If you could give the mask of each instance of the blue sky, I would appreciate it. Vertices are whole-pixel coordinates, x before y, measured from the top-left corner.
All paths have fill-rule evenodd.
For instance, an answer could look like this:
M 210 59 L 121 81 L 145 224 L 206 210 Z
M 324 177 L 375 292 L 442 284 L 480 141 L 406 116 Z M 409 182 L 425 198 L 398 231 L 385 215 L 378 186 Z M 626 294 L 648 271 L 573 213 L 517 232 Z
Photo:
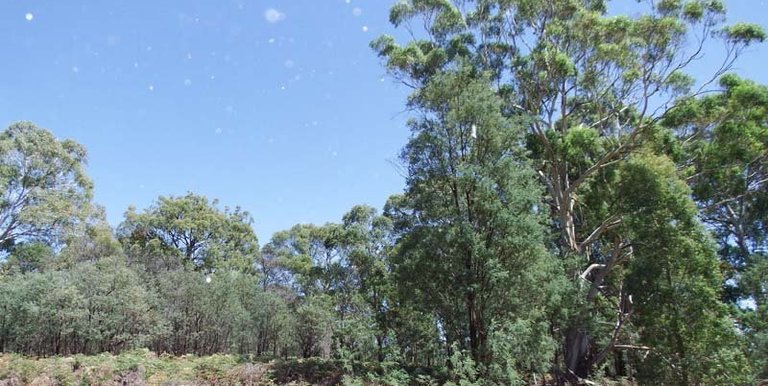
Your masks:
M 254 228 L 263 244 L 272 233 L 300 222 L 335 222 L 353 205 L 363 203 L 380 208 L 390 194 L 401 192 L 404 180 L 393 163 L 409 135 L 405 123 L 404 102 L 409 90 L 390 79 L 367 43 L 382 33 L 398 34 L 387 22 L 390 0 L 351 0 L 273 1 L 251 0 L 17 1 L 1 0 L 0 11 L 0 126 L 26 119 L 85 145 L 89 152 L 89 173 L 95 183 L 95 200 L 106 207 L 109 222 L 117 226 L 129 204 L 144 209 L 159 195 L 182 195 L 189 191 L 220 199 L 222 205 L 241 206 L 254 216 Z M 768 83 L 768 47 L 756 47 L 745 53 L 736 71 L 762 83 Z M 763 1 L 737 0 L 727 2 L 733 19 L 766 24 L 767 7 Z

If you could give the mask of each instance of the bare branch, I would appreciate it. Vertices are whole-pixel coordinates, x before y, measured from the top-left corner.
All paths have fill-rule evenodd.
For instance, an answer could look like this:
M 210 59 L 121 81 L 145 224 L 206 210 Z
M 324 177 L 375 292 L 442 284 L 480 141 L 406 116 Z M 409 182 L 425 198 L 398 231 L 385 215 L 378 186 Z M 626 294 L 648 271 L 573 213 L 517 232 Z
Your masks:
M 647 346 L 631 345 L 622 344 L 622 345 L 617 344 L 612 347 L 615 349 L 638 350 L 643 351 L 651 351 L 652 349 L 653 348 Z
M 593 242 L 598 238 L 605 232 L 621 224 L 622 220 L 616 215 L 612 215 L 601 223 L 586 239 L 579 244 L 578 249 L 580 252 L 588 245 Z
M 586 280 L 586 278 L 592 270 L 597 269 L 601 269 L 606 268 L 606 264 L 599 264 L 595 263 L 591 265 L 580 275 L 580 279 Z

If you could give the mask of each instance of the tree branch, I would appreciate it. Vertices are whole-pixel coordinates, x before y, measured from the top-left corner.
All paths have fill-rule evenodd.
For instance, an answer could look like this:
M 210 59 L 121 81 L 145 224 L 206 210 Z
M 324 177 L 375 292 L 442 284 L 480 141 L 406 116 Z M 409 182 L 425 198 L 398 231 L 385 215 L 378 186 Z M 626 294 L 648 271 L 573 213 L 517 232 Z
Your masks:
M 597 269 L 602 269 L 608 267 L 604 264 L 601 264 L 595 263 L 591 265 L 580 275 L 580 278 L 586 281 L 586 278 L 592 270 Z
M 620 217 L 616 215 L 612 215 L 605 220 L 583 241 L 578 245 L 578 251 L 583 251 L 584 247 L 588 245 L 594 241 L 598 238 L 605 232 L 613 228 L 621 223 L 622 221 Z

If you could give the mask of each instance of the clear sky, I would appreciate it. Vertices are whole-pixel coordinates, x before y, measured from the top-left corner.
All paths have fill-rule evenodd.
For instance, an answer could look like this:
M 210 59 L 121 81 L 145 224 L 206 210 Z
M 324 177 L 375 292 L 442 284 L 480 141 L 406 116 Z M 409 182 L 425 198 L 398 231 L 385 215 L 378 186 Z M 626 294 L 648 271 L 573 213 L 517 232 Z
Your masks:
M 393 163 L 409 136 L 405 123 L 404 102 L 409 90 L 390 79 L 367 43 L 382 33 L 398 34 L 387 22 L 390 0 L 141 0 L 123 1 L 0 0 L 0 126 L 21 120 L 30 120 L 64 138 L 71 138 L 85 145 L 89 152 L 89 173 L 95 183 L 95 200 L 106 207 L 109 223 L 117 226 L 129 204 L 144 209 L 159 195 L 182 195 L 189 191 L 220 199 L 222 205 L 241 206 L 254 216 L 254 227 L 262 243 L 267 242 L 272 233 L 300 222 L 335 222 L 353 205 L 363 203 L 380 208 L 389 195 L 403 190 L 403 178 Z M 739 63 L 738 72 L 762 83 L 768 83 L 768 46 L 752 48 Z M 768 7 L 760 0 L 729 0 L 732 19 L 768 24 Z

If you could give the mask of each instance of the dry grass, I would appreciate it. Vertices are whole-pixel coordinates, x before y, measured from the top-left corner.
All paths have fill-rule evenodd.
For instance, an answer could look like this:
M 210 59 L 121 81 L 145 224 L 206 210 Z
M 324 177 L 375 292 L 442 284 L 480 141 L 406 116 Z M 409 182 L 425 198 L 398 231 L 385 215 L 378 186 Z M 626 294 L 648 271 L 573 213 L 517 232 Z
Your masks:
M 28 358 L 13 354 L 0 355 L 0 386 L 34 385 L 39 386 L 82 385 L 100 385 L 107 386 L 130 385 L 196 386 L 209 385 L 236 385 L 251 386 L 276 384 L 271 380 L 271 369 L 274 363 L 242 363 L 233 355 L 215 355 L 207 357 L 200 357 L 189 355 L 178 357 L 158 356 L 146 350 L 139 350 L 116 355 L 109 355 L 36 358 Z

